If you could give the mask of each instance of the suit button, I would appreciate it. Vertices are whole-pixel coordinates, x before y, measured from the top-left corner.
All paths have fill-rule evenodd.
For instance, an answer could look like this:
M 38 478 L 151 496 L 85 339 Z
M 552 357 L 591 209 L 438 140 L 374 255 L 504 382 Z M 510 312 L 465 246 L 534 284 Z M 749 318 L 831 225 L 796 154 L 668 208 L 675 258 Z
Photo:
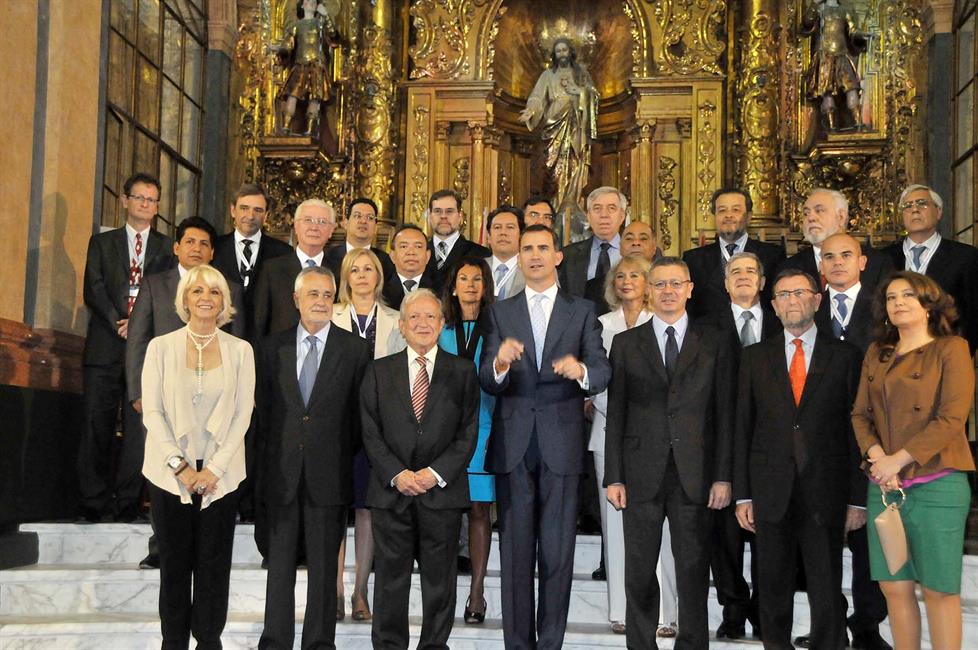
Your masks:
M 299 447 L 300 450 L 303 450 L 304 448 L 304 443 L 299 443 L 298 447 Z
M 800 425 L 794 424 L 792 427 L 794 431 L 800 430 Z
M 310 419 L 311 418 L 307 415 L 305 416 L 303 416 L 302 421 L 304 422 L 308 422 Z

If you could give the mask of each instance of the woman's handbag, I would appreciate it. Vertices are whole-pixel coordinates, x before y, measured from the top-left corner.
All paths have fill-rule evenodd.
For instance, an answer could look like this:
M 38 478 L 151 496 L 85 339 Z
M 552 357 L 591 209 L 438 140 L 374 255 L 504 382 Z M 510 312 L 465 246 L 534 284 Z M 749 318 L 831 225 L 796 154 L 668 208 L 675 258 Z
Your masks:
M 908 562 L 908 550 L 906 534 L 900 513 L 900 509 L 906 501 L 906 495 L 902 488 L 896 488 L 902 498 L 898 502 L 887 503 L 887 492 L 882 492 L 881 498 L 885 509 L 874 520 L 875 526 L 890 575 L 897 573 Z

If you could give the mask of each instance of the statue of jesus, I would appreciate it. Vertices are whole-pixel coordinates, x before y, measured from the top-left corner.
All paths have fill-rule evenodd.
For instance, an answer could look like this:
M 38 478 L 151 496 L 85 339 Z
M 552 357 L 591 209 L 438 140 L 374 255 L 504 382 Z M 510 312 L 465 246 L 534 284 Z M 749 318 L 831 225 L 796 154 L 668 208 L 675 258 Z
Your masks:
M 600 97 L 586 68 L 577 62 L 576 51 L 569 39 L 559 37 L 553 44 L 549 66 L 540 76 L 518 119 L 531 130 L 542 124 L 542 135 L 546 148 L 546 167 L 557 185 L 553 203 L 557 206 L 558 220 L 570 210 L 582 222 L 571 229 L 577 231 L 583 228 L 584 214 L 578 202 L 588 181 L 592 142 L 596 137 L 596 115 Z

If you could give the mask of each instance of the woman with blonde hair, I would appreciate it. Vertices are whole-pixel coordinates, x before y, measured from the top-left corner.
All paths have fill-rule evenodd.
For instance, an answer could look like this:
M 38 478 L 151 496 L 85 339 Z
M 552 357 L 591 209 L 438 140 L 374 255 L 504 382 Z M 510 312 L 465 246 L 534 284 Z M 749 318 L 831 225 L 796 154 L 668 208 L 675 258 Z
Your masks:
M 356 333 L 368 343 L 373 352 L 373 358 L 380 358 L 403 350 L 406 344 L 397 326 L 399 314 L 385 305 L 382 297 L 383 281 L 383 268 L 378 257 L 369 248 L 356 248 L 347 253 L 341 265 L 337 302 L 333 311 L 332 322 L 340 328 Z M 355 518 L 354 531 L 356 575 L 351 603 L 351 616 L 354 621 L 369 621 L 372 617 L 368 603 L 368 579 L 373 562 L 374 548 L 370 511 L 365 505 L 370 468 L 365 451 L 361 448 L 354 458 L 354 502 Z M 337 582 L 337 619 L 343 620 L 345 541 L 340 545 Z
M 207 264 L 189 269 L 177 286 L 174 308 L 187 327 L 153 339 L 148 346 L 142 373 L 142 406 L 146 437 L 143 472 L 148 481 L 160 558 L 160 585 L 159 606 L 164 648 L 188 648 L 191 633 L 200 648 L 221 648 L 220 636 L 226 622 L 233 540 L 237 507 L 236 489 L 246 475 L 244 436 L 250 424 L 254 403 L 255 368 L 251 345 L 219 329 L 233 317 L 229 286 L 221 273 Z
M 859 389 L 852 413 L 852 424 L 869 476 L 867 511 L 871 576 L 878 582 L 886 599 L 891 629 L 896 648 L 919 648 L 921 644 L 921 621 L 915 586 L 919 583 L 924 595 L 932 647 L 947 650 L 962 648 L 961 582 L 963 541 L 972 492 L 964 472 L 976 470 L 965 428 L 974 398 L 976 373 L 966 340 L 956 335 L 957 312 L 953 301 L 932 278 L 910 271 L 899 271 L 878 289 L 875 306 L 877 322 L 876 341 L 870 346 L 864 359 Z M 910 557 L 904 566 L 891 574 L 873 520 L 884 510 L 883 500 L 904 502 L 900 510 Z

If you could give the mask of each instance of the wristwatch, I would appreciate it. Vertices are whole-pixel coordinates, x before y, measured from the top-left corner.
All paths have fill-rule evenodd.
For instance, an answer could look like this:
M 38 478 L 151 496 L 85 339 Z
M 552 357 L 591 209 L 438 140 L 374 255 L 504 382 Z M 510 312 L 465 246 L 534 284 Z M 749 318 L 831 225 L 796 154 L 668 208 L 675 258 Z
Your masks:
M 167 463 L 168 467 L 176 473 L 178 473 L 182 466 L 186 464 L 185 459 L 181 456 L 175 456 L 168 459 Z

